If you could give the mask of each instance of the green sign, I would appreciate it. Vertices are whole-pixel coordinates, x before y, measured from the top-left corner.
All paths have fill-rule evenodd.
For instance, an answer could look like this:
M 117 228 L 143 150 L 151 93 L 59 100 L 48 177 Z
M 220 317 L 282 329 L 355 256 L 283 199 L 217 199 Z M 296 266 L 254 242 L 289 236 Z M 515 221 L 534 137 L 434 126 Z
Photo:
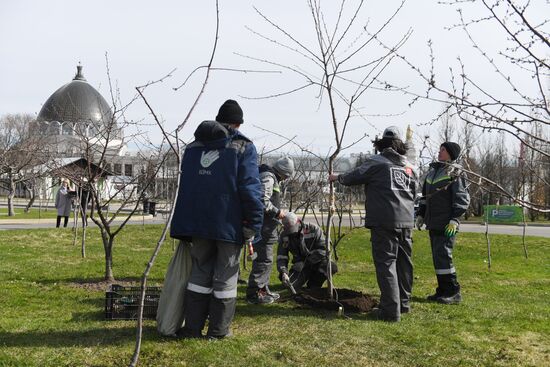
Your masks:
M 484 219 L 487 218 L 489 223 L 514 223 L 523 222 L 523 208 L 519 206 L 503 205 L 488 205 L 484 207 Z

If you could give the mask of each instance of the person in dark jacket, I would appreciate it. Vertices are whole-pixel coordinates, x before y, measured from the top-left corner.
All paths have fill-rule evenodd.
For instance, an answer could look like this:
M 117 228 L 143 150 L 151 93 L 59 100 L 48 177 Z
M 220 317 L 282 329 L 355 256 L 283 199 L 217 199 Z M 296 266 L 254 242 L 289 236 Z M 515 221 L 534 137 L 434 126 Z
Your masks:
M 183 337 L 201 337 L 206 320 L 209 319 L 207 337 L 220 338 L 230 335 L 230 326 L 235 312 L 239 263 L 239 256 L 244 243 L 252 242 L 261 229 L 263 216 L 263 210 L 256 149 L 253 143 L 237 130 L 243 122 L 243 111 L 235 100 L 227 100 L 220 108 L 215 121 L 203 121 L 194 132 L 195 140 L 187 146 L 182 159 L 180 185 L 174 214 L 171 224 L 171 237 L 183 240 L 191 240 L 192 268 L 185 296 L 185 325 L 177 334 Z
M 338 175 L 333 174 L 329 176 L 329 181 L 337 181 L 345 186 L 364 184 L 366 195 L 366 212 L 365 227 L 370 228 L 373 260 L 375 265 L 377 279 L 381 294 L 379 309 L 374 312 L 374 316 L 385 321 L 399 321 L 402 313 L 410 312 L 410 299 L 413 281 L 412 248 L 411 232 L 414 225 L 414 198 L 417 184 L 415 171 L 404 155 L 407 151 L 398 128 L 393 126 L 384 130 L 382 139 L 374 141 L 375 148 L 382 153 L 370 157 L 360 166 L 348 172 Z
M 264 216 L 261 234 L 262 240 L 254 246 L 257 256 L 253 261 L 248 283 L 247 292 L 247 302 L 253 304 L 270 304 L 280 298 L 278 294 L 269 290 L 269 282 L 273 260 L 273 248 L 274 244 L 277 240 L 277 231 L 280 221 L 285 215 L 285 211 L 281 209 L 281 196 L 280 183 L 293 175 L 294 171 L 294 163 L 292 159 L 288 157 L 282 157 L 275 162 L 272 166 L 264 164 L 259 167 L 262 190 L 262 199 L 264 206 Z
M 432 255 L 438 286 L 434 294 L 427 297 L 428 300 L 446 304 L 455 304 L 460 303 L 462 299 L 452 256 L 452 252 L 459 226 L 459 219 L 466 211 L 469 205 L 470 199 L 460 165 L 454 163 L 460 154 L 460 146 L 453 142 L 444 142 L 440 147 L 438 161 L 431 164 L 422 188 L 422 195 L 416 220 L 416 226 L 420 230 L 424 224 L 429 231 L 432 251 Z
M 326 257 L 326 249 L 325 238 L 320 227 L 310 223 L 303 223 L 297 217 L 295 213 L 288 212 L 282 220 L 283 226 L 283 230 L 279 238 L 279 242 L 277 252 L 277 267 L 280 281 L 284 278 L 291 283 L 295 290 L 299 291 L 304 285 L 308 288 L 320 288 L 327 279 L 327 269 L 328 261 Z M 334 275 L 338 270 L 335 262 L 331 261 L 331 271 Z M 289 270 L 289 254 L 292 254 L 292 265 Z

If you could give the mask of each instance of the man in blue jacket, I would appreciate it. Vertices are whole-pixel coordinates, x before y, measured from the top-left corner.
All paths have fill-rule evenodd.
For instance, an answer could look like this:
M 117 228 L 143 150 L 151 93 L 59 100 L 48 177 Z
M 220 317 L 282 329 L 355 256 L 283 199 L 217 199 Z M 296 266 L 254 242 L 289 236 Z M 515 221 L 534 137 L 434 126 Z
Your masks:
M 185 296 L 185 325 L 178 334 L 183 337 L 201 337 L 206 320 L 210 319 L 207 336 L 213 338 L 221 338 L 230 335 L 230 326 L 235 312 L 240 251 L 245 243 L 251 242 L 262 227 L 263 210 L 256 149 L 252 142 L 237 130 L 243 122 L 243 111 L 235 100 L 227 100 L 220 108 L 215 121 L 203 121 L 194 132 L 195 140 L 187 146 L 182 159 L 180 185 L 174 214 L 171 225 L 171 237 L 192 241 L 191 253 L 192 261 L 192 268 Z

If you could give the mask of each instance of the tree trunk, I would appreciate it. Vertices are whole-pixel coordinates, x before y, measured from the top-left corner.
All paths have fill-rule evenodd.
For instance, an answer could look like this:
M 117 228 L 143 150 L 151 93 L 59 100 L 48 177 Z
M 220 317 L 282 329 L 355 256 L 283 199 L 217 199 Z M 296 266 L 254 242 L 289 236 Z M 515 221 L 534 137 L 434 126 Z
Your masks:
M 86 231 L 87 227 L 85 222 L 83 220 L 83 229 L 81 243 L 81 254 L 82 258 L 85 258 L 86 256 Z
M 105 275 L 104 280 L 109 282 L 113 282 L 114 280 L 113 272 L 112 267 L 113 264 L 112 259 L 112 249 L 113 245 L 114 237 L 110 237 L 103 229 L 101 234 L 104 247 L 105 259 Z
M 32 207 L 35 201 L 36 195 L 36 191 L 34 187 L 34 186 L 30 188 L 26 188 L 30 195 L 30 198 L 24 210 L 25 213 L 28 213 Z
M 332 255 L 330 242 L 331 234 L 331 223 L 334 211 L 335 206 L 335 202 L 334 183 L 330 181 L 329 186 L 329 205 L 327 218 L 326 233 L 325 245 L 326 249 L 327 263 L 327 289 L 329 293 L 329 297 L 332 301 L 334 292 L 333 286 L 332 269 L 331 259 Z M 333 173 L 333 164 L 334 158 L 332 155 L 329 159 L 329 165 L 328 169 L 329 175 Z
M 8 216 L 13 217 L 11 216 L 15 216 L 14 206 L 15 188 L 15 183 L 12 178 L 13 177 L 9 177 L 10 182 L 9 183 L 9 190 L 7 199 L 8 203 Z

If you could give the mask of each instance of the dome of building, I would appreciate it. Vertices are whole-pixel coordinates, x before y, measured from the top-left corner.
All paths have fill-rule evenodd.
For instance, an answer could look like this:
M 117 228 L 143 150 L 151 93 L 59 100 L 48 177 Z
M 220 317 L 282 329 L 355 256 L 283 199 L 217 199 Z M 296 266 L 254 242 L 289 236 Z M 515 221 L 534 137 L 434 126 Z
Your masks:
M 39 113 L 37 120 L 51 122 L 55 121 L 60 123 L 67 122 L 83 122 L 97 124 L 106 123 L 111 121 L 112 115 L 111 109 L 106 101 L 100 93 L 86 81 L 82 73 L 82 65 L 77 65 L 77 73 L 72 81 L 62 86 L 50 96 L 44 104 Z

